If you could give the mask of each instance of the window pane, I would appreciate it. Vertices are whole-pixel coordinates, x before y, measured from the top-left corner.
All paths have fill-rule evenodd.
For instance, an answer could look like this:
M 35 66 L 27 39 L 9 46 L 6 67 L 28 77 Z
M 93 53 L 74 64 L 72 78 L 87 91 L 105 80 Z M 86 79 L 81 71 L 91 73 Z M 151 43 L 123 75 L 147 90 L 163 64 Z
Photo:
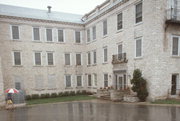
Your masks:
M 136 23 L 138 23 L 142 21 L 142 3 L 138 3 L 140 4 L 136 5 Z
M 47 53 L 48 59 L 48 65 L 53 65 L 54 64 L 53 59 L 53 53 Z
M 118 54 L 122 54 L 122 44 L 121 44 L 119 45 L 118 46 Z
M 80 31 L 76 31 L 75 34 L 76 43 L 80 43 L 81 39 L 80 38 Z
M 94 51 L 93 54 L 94 59 L 93 60 L 95 65 L 96 63 L 96 51 Z
M 90 29 L 88 29 L 87 32 L 87 42 L 90 42 Z
M 40 52 L 36 52 L 35 55 L 35 65 L 41 65 L 41 53 Z
M 34 40 L 40 40 L 40 35 L 39 28 L 33 28 Z
M 76 54 L 76 65 L 81 65 L 81 54 Z
M 88 75 L 88 86 L 92 86 L 91 77 L 91 75 Z
M 108 87 L 108 74 L 104 74 L 104 87 Z
M 94 74 L 94 83 L 96 87 L 97 85 L 97 74 Z
M 19 27 L 17 26 L 12 26 L 12 38 L 15 39 L 19 39 Z
M 107 35 L 107 20 L 106 20 L 104 21 L 103 22 L 103 35 Z
M 104 62 L 107 62 L 107 48 L 104 48 Z
M 88 56 L 88 65 L 92 64 L 91 63 L 91 55 L 89 51 Z
M 122 13 L 121 13 L 117 15 L 117 28 L 118 30 L 122 29 L 123 25 L 122 27 Z
M 178 55 L 178 49 L 179 41 L 178 37 L 173 37 L 173 45 L 172 54 L 174 55 Z
M 93 29 L 93 40 L 97 39 L 96 38 L 96 26 L 94 26 Z
M 58 42 L 64 42 L 64 35 L 63 30 L 58 30 Z
M 66 75 L 66 87 L 71 87 L 71 76 L 70 75 Z
M 46 29 L 46 33 L 47 41 L 52 41 L 52 29 Z
M 14 52 L 14 64 L 17 65 L 21 65 L 21 53 L 19 52 Z
M 142 41 L 143 40 L 139 39 L 137 40 L 136 41 L 136 57 L 138 57 L 142 56 Z
M 15 82 L 15 89 L 20 90 L 21 90 L 21 83 L 19 82 Z
M 70 54 L 65 54 L 65 65 L 70 65 Z
M 82 86 L 82 76 L 77 76 L 77 86 Z

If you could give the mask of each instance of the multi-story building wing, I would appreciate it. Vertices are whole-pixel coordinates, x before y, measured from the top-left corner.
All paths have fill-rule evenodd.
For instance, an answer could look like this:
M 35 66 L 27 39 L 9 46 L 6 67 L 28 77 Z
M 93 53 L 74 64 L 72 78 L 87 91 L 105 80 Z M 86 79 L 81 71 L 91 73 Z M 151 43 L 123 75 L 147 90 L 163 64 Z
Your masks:
M 180 85 L 180 81 L 179 77 L 180 71 L 180 31 L 179 27 L 180 19 L 180 0 L 175 0 L 107 0 L 88 13 L 83 16 L 71 14 L 56 12 L 52 10 L 48 6 L 48 11 L 4 5 L 0 5 L 0 55 L 1 59 L 0 86 L 0 91 L 10 87 L 14 87 L 24 91 L 28 94 L 37 94 L 59 92 L 63 91 L 80 90 L 96 91 L 98 88 L 112 86 L 116 89 L 123 89 L 131 85 L 130 81 L 132 78 L 134 69 L 138 68 L 142 70 L 143 77 L 147 79 L 149 95 L 149 99 L 152 100 L 169 96 L 175 96 L 179 95 Z

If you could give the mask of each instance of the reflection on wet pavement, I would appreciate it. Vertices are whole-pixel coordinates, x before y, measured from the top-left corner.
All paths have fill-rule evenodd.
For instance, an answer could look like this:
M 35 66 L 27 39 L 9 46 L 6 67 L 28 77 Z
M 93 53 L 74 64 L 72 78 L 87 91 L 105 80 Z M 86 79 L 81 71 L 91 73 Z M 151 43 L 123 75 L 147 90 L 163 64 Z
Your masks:
M 180 107 L 151 106 L 137 105 L 120 104 L 116 103 L 108 102 L 104 102 L 102 103 L 98 101 L 97 102 L 93 101 L 92 102 L 88 101 L 84 102 L 73 102 L 54 104 L 37 105 L 32 107 L 18 108 L 14 110 L 1 110 L 0 113 L 0 121 L 180 121 Z

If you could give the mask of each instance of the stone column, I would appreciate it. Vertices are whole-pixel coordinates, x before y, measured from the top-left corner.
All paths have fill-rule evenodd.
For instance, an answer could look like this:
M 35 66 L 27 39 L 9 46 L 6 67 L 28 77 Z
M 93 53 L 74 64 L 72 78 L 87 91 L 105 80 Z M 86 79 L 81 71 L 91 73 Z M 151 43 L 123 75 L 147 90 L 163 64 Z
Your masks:
M 0 59 L 0 106 L 4 104 L 5 102 L 4 89 L 3 77 L 2 73 L 1 60 L 1 56 Z

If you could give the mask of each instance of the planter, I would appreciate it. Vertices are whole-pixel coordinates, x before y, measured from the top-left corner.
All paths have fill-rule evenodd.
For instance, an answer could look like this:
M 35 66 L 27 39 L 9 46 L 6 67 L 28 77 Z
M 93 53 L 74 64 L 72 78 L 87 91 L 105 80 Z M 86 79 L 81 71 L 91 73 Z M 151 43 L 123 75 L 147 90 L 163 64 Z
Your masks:
M 123 100 L 125 102 L 139 102 L 139 100 L 137 96 L 133 95 L 124 95 Z

